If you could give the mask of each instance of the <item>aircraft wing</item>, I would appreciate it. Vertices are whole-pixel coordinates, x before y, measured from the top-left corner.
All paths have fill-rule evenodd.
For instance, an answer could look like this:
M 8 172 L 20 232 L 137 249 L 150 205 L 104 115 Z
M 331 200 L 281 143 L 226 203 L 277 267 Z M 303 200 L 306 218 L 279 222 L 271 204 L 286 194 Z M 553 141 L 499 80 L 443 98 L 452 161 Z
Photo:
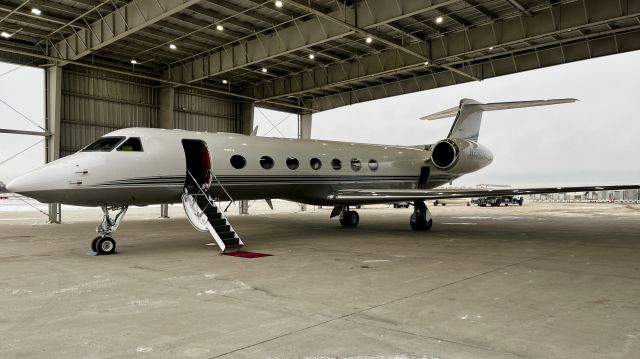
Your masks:
M 472 189 L 413 189 L 401 190 L 391 189 L 387 190 L 371 189 L 339 190 L 330 195 L 328 199 L 356 203 L 381 203 L 401 201 L 428 200 L 455 198 L 482 197 L 518 195 L 543 194 L 578 192 L 603 191 L 634 189 L 640 189 L 640 185 L 616 185 L 614 186 L 589 186 L 567 187 L 525 188 Z

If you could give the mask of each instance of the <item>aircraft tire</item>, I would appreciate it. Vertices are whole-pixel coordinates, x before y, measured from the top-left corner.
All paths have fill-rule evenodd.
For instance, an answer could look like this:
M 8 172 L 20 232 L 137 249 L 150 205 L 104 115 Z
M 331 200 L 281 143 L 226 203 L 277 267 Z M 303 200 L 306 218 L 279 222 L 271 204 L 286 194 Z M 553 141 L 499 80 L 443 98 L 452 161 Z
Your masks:
M 96 246 L 97 252 L 101 255 L 110 255 L 115 253 L 116 246 L 116 242 L 110 237 L 102 237 L 97 241 Z
M 349 211 L 348 214 L 347 220 L 349 227 L 356 227 L 359 223 L 359 214 L 355 211 Z
M 423 218 L 418 219 L 415 213 L 413 213 L 410 218 L 410 225 L 413 231 L 424 231 L 429 230 L 432 228 L 433 220 L 431 219 L 427 221 Z
M 97 242 L 103 237 L 99 236 L 95 238 L 94 238 L 91 243 L 91 249 L 93 252 L 97 252 Z

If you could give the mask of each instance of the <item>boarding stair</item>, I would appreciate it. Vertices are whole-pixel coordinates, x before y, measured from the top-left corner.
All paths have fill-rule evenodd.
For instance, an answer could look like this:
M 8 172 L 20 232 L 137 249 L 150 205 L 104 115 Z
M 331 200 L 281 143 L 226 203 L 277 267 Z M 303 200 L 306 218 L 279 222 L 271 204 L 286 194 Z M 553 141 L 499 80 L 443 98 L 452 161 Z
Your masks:
M 209 232 L 213 238 L 223 254 L 229 251 L 240 251 L 244 244 L 235 231 L 225 214 L 226 211 L 221 210 L 220 203 L 215 201 L 207 192 L 209 185 L 198 185 L 197 182 L 190 172 L 187 172 L 193 181 L 187 181 L 182 198 L 183 206 L 188 219 L 195 229 L 202 232 Z M 216 178 L 216 180 L 225 193 L 229 195 Z

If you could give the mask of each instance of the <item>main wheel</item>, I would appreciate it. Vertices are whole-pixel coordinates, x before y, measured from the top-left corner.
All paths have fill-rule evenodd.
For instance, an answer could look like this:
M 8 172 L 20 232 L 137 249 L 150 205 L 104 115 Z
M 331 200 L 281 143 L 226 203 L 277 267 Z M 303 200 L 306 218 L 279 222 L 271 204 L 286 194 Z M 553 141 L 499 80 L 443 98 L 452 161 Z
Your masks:
M 417 216 L 415 212 L 411 215 L 410 220 L 410 225 L 413 231 L 421 231 L 430 230 L 432 226 L 433 222 L 432 219 L 426 221 L 424 217 L 420 216 Z
M 340 223 L 345 227 L 356 227 L 359 223 L 359 216 L 357 212 L 355 211 L 349 211 L 344 214 L 340 220 Z
M 99 236 L 95 238 L 94 238 L 91 243 L 91 249 L 93 252 L 97 252 L 97 242 L 103 237 Z
M 110 237 L 103 237 L 97 240 L 96 246 L 97 252 L 101 255 L 107 255 L 114 254 L 115 252 L 116 246 L 116 242 Z

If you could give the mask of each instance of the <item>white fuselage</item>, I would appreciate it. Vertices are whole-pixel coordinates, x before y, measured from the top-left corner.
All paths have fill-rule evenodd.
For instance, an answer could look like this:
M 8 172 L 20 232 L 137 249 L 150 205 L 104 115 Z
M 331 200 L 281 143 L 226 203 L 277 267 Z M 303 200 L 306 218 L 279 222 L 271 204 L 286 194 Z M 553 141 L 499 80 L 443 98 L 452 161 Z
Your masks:
M 438 170 L 430 164 L 431 153 L 428 146 L 407 147 L 361 144 L 342 142 L 255 137 L 228 133 L 212 133 L 142 128 L 127 128 L 110 133 L 104 136 L 139 137 L 144 150 L 135 152 L 120 151 L 94 152 L 81 151 L 48 164 L 16 179 L 7 185 L 13 191 L 44 201 L 86 206 L 107 205 L 142 205 L 179 202 L 187 175 L 186 155 L 182 140 L 199 140 L 206 144 L 210 159 L 211 181 L 210 194 L 227 200 L 221 185 L 233 199 L 251 199 L 278 198 L 312 204 L 351 204 L 329 199 L 329 195 L 339 190 L 364 188 L 371 189 L 400 189 L 433 188 L 449 182 L 461 175 Z M 233 155 L 241 156 L 246 160 L 243 168 L 234 168 L 230 162 Z M 267 169 L 260 165 L 263 155 L 273 159 L 273 166 Z M 425 183 L 420 183 L 424 168 L 429 168 L 429 180 Z M 299 165 L 292 170 L 287 164 L 287 158 L 295 158 Z M 320 168 L 312 169 L 312 162 L 316 167 L 319 159 Z

